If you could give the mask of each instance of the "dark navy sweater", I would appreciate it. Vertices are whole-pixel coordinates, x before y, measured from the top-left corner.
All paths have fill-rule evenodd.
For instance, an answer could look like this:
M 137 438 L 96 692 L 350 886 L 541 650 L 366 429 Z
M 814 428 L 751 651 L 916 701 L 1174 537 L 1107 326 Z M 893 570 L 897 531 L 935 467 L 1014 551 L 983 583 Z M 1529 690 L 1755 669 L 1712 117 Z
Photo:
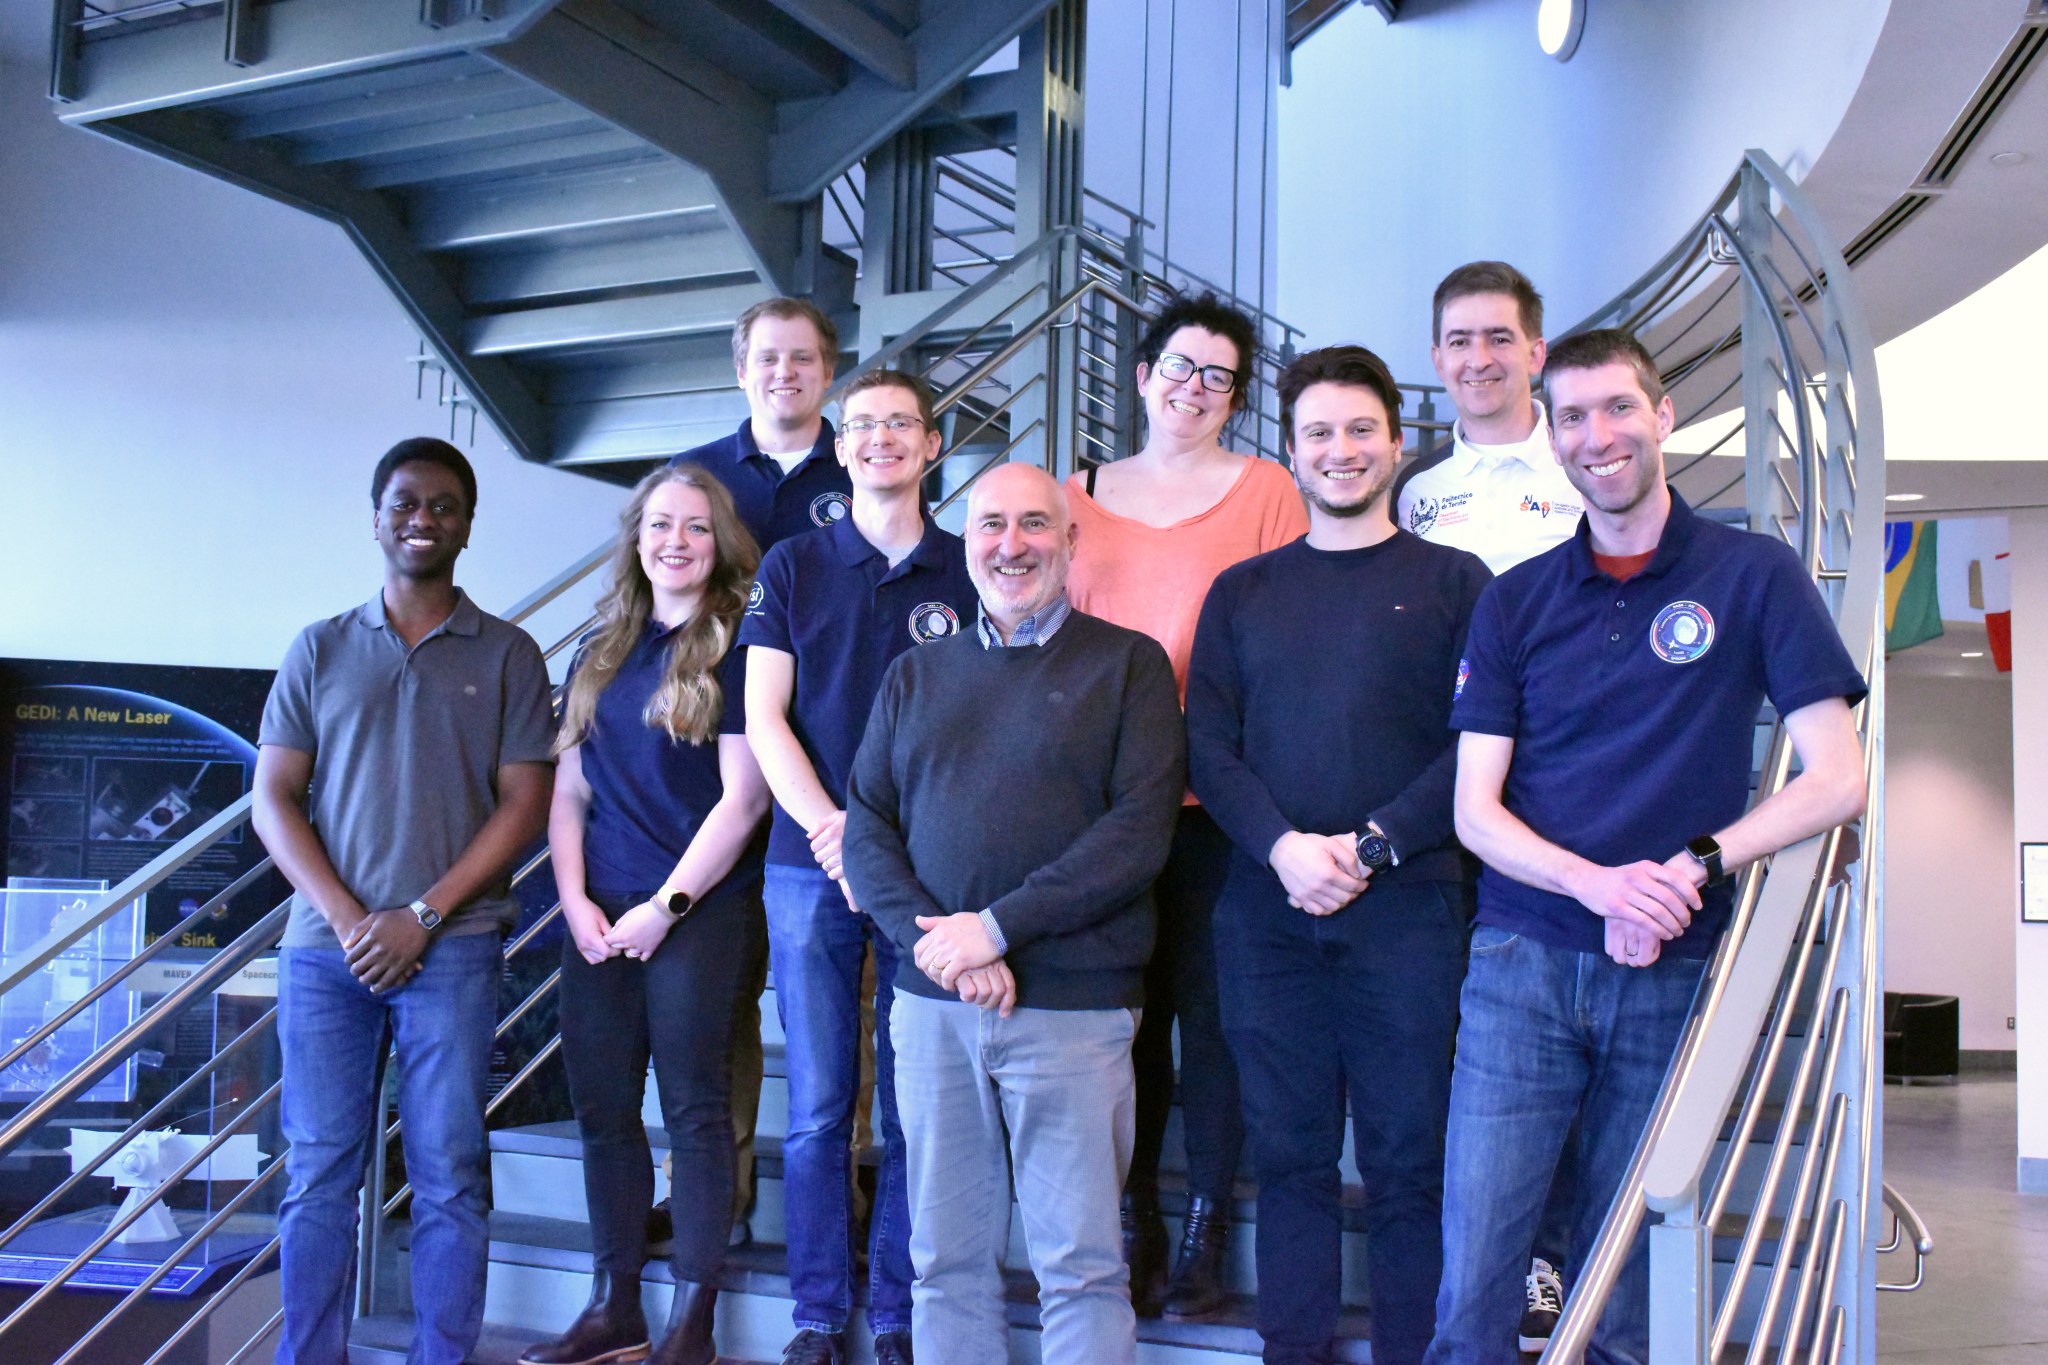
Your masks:
M 903 951 L 895 986 L 928 998 L 951 999 L 912 962 L 917 916 L 991 910 L 1006 940 L 1020 1008 L 1095 1009 L 1139 1006 L 1155 928 L 1150 888 L 1169 851 L 1185 783 L 1184 738 L 1172 671 L 1163 648 L 1145 636 L 1075 611 L 1044 645 L 986 649 L 970 630 L 901 654 L 886 673 L 848 782 L 845 868 L 857 902 Z
M 1247 862 L 1264 870 L 1273 844 L 1289 831 L 1339 835 L 1377 823 L 1394 847 L 1400 864 L 1375 876 L 1376 883 L 1465 879 L 1470 865 L 1454 838 L 1455 733 L 1448 727 L 1459 662 L 1474 605 L 1491 576 L 1477 556 L 1401 532 L 1365 550 L 1323 551 L 1301 540 L 1242 562 L 1217 577 L 1201 612 L 1189 672 L 1187 708 L 1192 789 Z

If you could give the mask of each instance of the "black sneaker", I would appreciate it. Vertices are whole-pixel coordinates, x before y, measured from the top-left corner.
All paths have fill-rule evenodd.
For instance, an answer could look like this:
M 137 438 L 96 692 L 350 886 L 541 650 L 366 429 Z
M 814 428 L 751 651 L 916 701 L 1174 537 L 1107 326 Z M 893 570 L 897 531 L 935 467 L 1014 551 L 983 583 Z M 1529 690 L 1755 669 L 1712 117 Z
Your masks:
M 1546 1348 L 1561 1315 L 1563 1296 L 1561 1278 L 1548 1261 L 1542 1258 L 1533 1258 L 1529 1274 L 1525 1277 L 1526 1307 L 1518 1331 L 1518 1347 L 1523 1352 L 1541 1352 Z
M 782 1365 L 845 1365 L 844 1336 L 804 1328 L 786 1345 Z
M 913 1365 L 911 1332 L 904 1329 L 896 1329 L 878 1335 L 874 1340 L 874 1365 Z
M 645 1238 L 650 1256 L 659 1256 L 668 1254 L 674 1235 L 671 1210 L 669 1200 L 665 1198 L 650 1208 L 646 1222 Z

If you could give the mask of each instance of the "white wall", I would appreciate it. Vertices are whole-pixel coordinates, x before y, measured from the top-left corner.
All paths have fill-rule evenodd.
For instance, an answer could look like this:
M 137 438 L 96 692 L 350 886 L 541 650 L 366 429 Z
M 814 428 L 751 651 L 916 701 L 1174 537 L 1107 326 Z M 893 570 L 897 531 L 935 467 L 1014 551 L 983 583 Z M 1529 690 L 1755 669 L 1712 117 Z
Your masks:
M 1428 380 L 1428 299 L 1438 279 L 1462 261 L 1496 256 L 1521 266 L 1547 296 L 1549 330 L 1561 331 L 1626 286 L 1669 248 L 1725 184 L 1746 147 L 1761 147 L 1800 177 L 1823 149 L 1858 86 L 1888 8 L 1888 0 L 1733 0 L 1709 5 L 1593 0 L 1578 54 L 1562 65 L 1541 53 L 1534 40 L 1535 0 L 1409 0 L 1392 26 L 1363 4 L 1349 7 L 1294 54 L 1294 86 L 1279 97 L 1280 313 L 1317 343 L 1355 339 L 1383 352 L 1403 380 Z
M 448 433 L 445 411 L 415 399 L 410 365 L 418 334 L 339 229 L 263 198 L 58 123 L 43 95 L 45 73 L 22 63 L 0 66 L 0 489 L 0 655 L 272 667 L 299 626 L 370 597 L 382 566 L 369 532 L 368 476 L 378 456 L 401 437 Z M 480 476 L 479 519 L 458 576 L 486 609 L 506 606 L 607 534 L 619 490 L 521 462 L 482 424 L 467 451 Z
M 2014 841 L 2006 856 L 2014 886 L 2018 885 L 2018 843 L 2048 841 L 2048 767 L 2041 759 L 2048 751 L 2048 512 L 2033 510 L 2012 516 L 2013 660 Z M 2017 994 L 2019 1188 L 2024 1192 L 2048 1194 L 2048 925 L 2019 923 L 2015 913 L 2012 954 Z
M 1961 1045 L 1965 1050 L 2010 1051 L 2016 1039 L 2005 1020 L 2015 1014 L 2016 990 L 2009 952 L 2017 901 L 2012 873 L 2013 783 L 2011 675 L 1965 678 L 1916 676 L 1893 669 L 1887 687 L 1884 864 L 1886 907 L 1885 982 L 1887 990 L 1955 994 L 1961 1001 Z

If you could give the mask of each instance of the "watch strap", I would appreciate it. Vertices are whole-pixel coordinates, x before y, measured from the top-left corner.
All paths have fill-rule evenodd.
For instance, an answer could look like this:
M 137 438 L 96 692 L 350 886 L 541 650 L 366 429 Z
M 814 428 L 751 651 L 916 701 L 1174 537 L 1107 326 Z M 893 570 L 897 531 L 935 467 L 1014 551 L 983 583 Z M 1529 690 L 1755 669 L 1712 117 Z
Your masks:
M 1701 835 L 1689 840 L 1685 846 L 1688 853 L 1706 869 L 1708 885 L 1716 885 L 1727 879 L 1721 847 L 1711 835 Z

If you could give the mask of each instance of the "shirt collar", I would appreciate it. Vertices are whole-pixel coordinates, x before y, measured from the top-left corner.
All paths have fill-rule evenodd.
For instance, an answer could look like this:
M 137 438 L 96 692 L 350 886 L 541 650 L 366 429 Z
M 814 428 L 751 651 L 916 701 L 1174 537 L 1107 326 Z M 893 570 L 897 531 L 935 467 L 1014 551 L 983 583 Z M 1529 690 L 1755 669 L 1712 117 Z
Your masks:
M 850 567 L 860 565 L 870 558 L 882 558 L 882 552 L 871 544 L 854 524 L 851 514 L 829 524 L 826 530 L 842 563 Z M 924 527 L 921 537 L 902 561 L 890 568 L 900 572 L 908 565 L 929 568 L 944 568 L 946 561 L 944 539 L 948 534 L 921 508 Z
M 835 447 L 835 432 L 831 422 L 820 416 L 820 432 L 809 453 L 790 469 L 791 475 L 821 458 L 830 461 L 836 460 Z M 762 452 L 754 436 L 750 418 L 740 424 L 737 435 L 740 459 L 762 461 L 775 467 L 780 477 L 780 467 L 773 459 Z
M 1651 577 L 1661 577 L 1673 567 L 1684 553 L 1695 531 L 1699 518 L 1676 488 L 1671 488 L 1671 510 L 1661 534 L 1655 554 L 1641 574 Z M 1571 556 L 1577 580 L 1583 582 L 1604 576 L 1594 560 L 1590 545 L 1591 517 L 1582 517 L 1571 541 Z
M 470 636 L 479 635 L 481 613 L 463 589 L 456 587 L 456 603 L 449 617 L 426 638 L 442 633 Z M 379 629 L 390 628 L 381 588 L 360 610 L 360 619 L 364 625 Z
M 1509 444 L 1480 446 L 1469 442 L 1464 435 L 1462 419 L 1455 423 L 1453 433 L 1455 457 L 1460 475 L 1469 476 L 1488 460 L 1497 463 L 1514 460 L 1536 470 L 1556 462 L 1548 430 L 1547 412 L 1540 400 L 1532 400 L 1536 415 L 1535 425 L 1525 440 Z
M 984 649 L 1011 648 L 1045 645 L 1067 620 L 1073 609 L 1063 589 L 1055 599 L 1020 623 L 1005 646 L 999 632 L 989 620 L 985 607 L 978 608 L 977 633 Z

